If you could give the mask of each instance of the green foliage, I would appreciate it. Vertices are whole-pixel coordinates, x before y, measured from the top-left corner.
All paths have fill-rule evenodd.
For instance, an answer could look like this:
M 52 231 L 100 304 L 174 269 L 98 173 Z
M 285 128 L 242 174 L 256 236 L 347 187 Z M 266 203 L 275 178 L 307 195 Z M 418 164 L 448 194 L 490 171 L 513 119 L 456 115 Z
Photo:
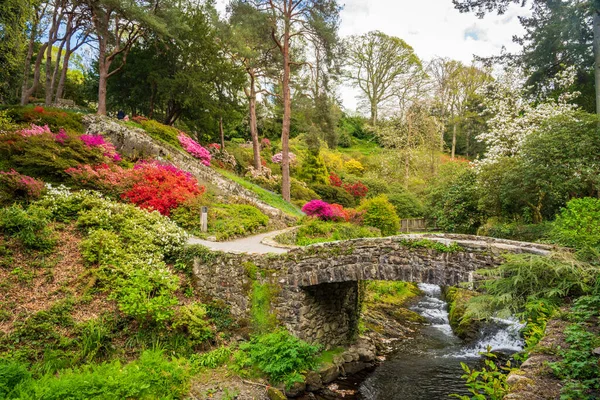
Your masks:
M 329 175 L 322 156 L 312 151 L 308 151 L 308 153 L 304 159 L 298 171 L 297 178 L 302 181 L 313 184 L 327 185 L 329 182 Z
M 199 370 L 204 369 L 213 369 L 225 364 L 229 361 L 232 355 L 232 350 L 228 347 L 223 346 L 205 353 L 199 354 L 195 354 L 190 357 L 190 363 L 194 368 Z
M 318 194 L 313 190 L 307 187 L 305 183 L 297 180 L 291 177 L 291 192 L 290 192 L 292 200 L 299 200 L 304 203 L 312 200 L 320 198 Z
M 245 236 L 254 233 L 267 226 L 269 218 L 258 209 L 251 205 L 233 204 L 223 204 L 215 203 L 208 206 L 208 235 L 214 236 L 219 240 L 226 240 L 238 236 Z M 201 232 L 201 226 L 200 219 L 202 202 L 196 202 L 183 205 L 172 211 L 171 218 L 182 227 L 198 236 L 206 236 L 206 233 Z
M 69 168 L 76 167 L 82 164 L 97 165 L 108 161 L 100 147 L 89 147 L 74 134 L 69 133 L 62 143 L 55 140 L 52 135 L 47 134 L 25 137 L 17 133 L 11 133 L 0 136 L 0 169 L 14 169 L 19 173 L 53 182 L 65 180 L 69 175 L 64 172 Z
M 342 147 L 343 148 L 348 148 L 352 147 L 353 142 L 352 137 L 348 132 L 344 131 L 341 131 L 343 132 L 339 135 L 338 142 L 338 146 Z
M 389 200 L 391 204 L 395 207 L 398 217 L 402 219 L 405 218 L 414 218 L 423 216 L 424 212 L 424 208 L 418 198 L 411 193 L 407 191 L 400 192 L 394 192 L 388 195 Z
M 449 287 L 444 294 L 448 305 L 449 321 L 455 335 L 462 339 L 473 340 L 479 331 L 480 325 L 476 319 L 466 314 L 469 300 L 478 295 L 477 292 L 456 287 Z
M 193 303 L 188 305 L 183 306 L 178 309 L 172 325 L 174 329 L 182 331 L 187 334 L 193 342 L 200 344 L 206 341 L 213 339 L 215 335 L 210 322 L 207 317 L 207 309 L 205 305 L 200 303 Z
M 401 244 L 406 247 L 415 249 L 420 248 L 432 249 L 442 253 L 453 253 L 465 250 L 456 243 L 452 243 L 448 245 L 433 240 L 425 239 L 421 239 L 419 240 L 401 240 Z
M 429 217 L 437 219 L 437 224 L 442 230 L 450 232 L 467 233 L 474 233 L 480 224 L 480 214 L 478 208 L 478 204 L 479 194 L 477 190 L 476 174 L 473 170 L 461 165 L 448 164 L 441 169 L 435 180 L 431 182 L 427 199 L 427 213 Z
M 487 353 L 483 355 L 486 357 L 485 366 L 480 370 L 470 369 L 466 364 L 461 362 L 461 365 L 465 373 L 461 378 L 466 379 L 466 385 L 473 396 L 464 396 L 453 394 L 450 396 L 463 400 L 502 400 L 509 390 L 509 386 L 506 381 L 508 373 L 512 370 L 509 360 L 505 366 L 499 367 L 494 360 L 497 356 L 490 352 L 490 347 Z
M 20 382 L 6 398 L 11 399 L 82 399 L 96 398 L 109 399 L 138 398 L 142 399 L 147 398 L 181 399 L 186 395 L 189 388 L 189 374 L 187 365 L 180 361 L 167 361 L 159 351 L 146 351 L 141 355 L 140 359 L 123 366 L 117 361 L 109 363 L 87 365 L 77 369 L 67 369 L 57 375 L 49 374 L 43 376 L 35 381 L 28 376 L 21 375 Z M 0 364 L 2 369 L 5 364 Z
M 339 204 L 346 208 L 351 208 L 355 206 L 355 201 L 354 197 L 341 187 L 338 187 L 326 185 L 313 185 L 312 188 L 320 197 L 324 201 L 331 204 Z
M 250 279 L 252 280 L 251 296 L 250 300 L 251 304 L 250 312 L 252 328 L 255 333 L 265 333 L 271 331 L 277 324 L 276 316 L 271 311 L 271 300 L 275 289 L 270 283 L 259 283 L 258 281 Z
M 328 222 L 310 218 L 307 222 L 299 227 L 296 232 L 295 245 L 304 246 L 312 244 L 367 237 L 378 237 L 382 235 L 377 228 L 367 227 L 363 227 L 349 223 Z
M 517 255 L 505 255 L 506 261 L 497 268 L 477 271 L 481 275 L 487 278 L 479 283 L 485 294 L 472 299 L 469 305 L 467 313 L 476 317 L 484 317 L 491 316 L 495 312 L 502 316 L 506 316 L 523 311 L 528 302 L 543 299 L 550 304 L 555 304 L 567 296 L 577 296 L 587 293 L 595 283 L 598 269 L 588 264 L 579 262 L 568 256 L 557 254 L 549 257 L 530 254 L 521 254 Z
M 572 247 L 579 250 L 587 247 L 600 248 L 600 223 L 600 199 L 592 198 L 583 198 L 570 200 L 566 206 L 557 217 L 553 225 L 551 236 L 554 240 L 562 245 Z
M 90 320 L 81 325 L 79 338 L 80 346 L 80 356 L 83 362 L 91 362 L 106 357 L 111 351 L 111 332 L 110 328 L 114 322 L 102 317 L 96 320 Z
M 600 295 L 581 297 L 573 304 L 571 318 L 575 321 L 565 329 L 565 340 L 568 344 L 568 348 L 560 350 L 561 361 L 550 364 L 553 373 L 562 380 L 561 400 L 574 399 L 594 399 L 600 388 L 600 372 L 598 368 L 598 358 L 592 351 L 600 345 L 600 336 L 597 331 L 590 329 L 600 315 Z
M 416 284 L 411 282 L 393 281 L 367 281 L 365 289 L 366 290 L 365 299 L 368 302 L 373 302 L 401 306 L 409 299 L 419 295 L 421 292 Z
M 14 205 L 6 208 L 0 209 L 0 231 L 10 235 L 19 239 L 26 248 L 45 251 L 51 250 L 56 244 L 56 239 L 52 230 L 48 225 L 50 221 L 50 212 L 39 206 L 31 206 L 25 209 L 18 205 Z
M 0 359 L 0 398 L 5 399 L 15 398 L 15 388 L 20 384 L 25 381 L 25 382 L 31 380 L 31 374 L 28 370 L 27 366 L 21 363 L 14 361 L 4 359 Z
M 285 330 L 280 329 L 274 332 L 262 335 L 254 336 L 251 341 L 240 345 L 240 351 L 235 354 L 236 366 L 240 371 L 250 367 L 254 367 L 267 376 L 271 382 L 276 383 L 284 382 L 289 385 L 302 379 L 301 374 L 316 366 L 316 356 L 319 350 L 318 346 L 313 346 L 293 336 Z
M 178 140 L 179 130 L 173 127 L 162 124 L 154 120 L 144 120 L 140 122 L 142 127 L 150 137 L 169 144 L 178 148 L 182 147 L 181 146 Z
M 82 120 L 83 114 L 75 112 L 68 112 L 62 109 L 43 107 L 26 106 L 24 107 L 12 107 L 7 110 L 8 116 L 14 123 L 35 124 L 40 126 L 47 125 L 53 132 L 57 132 L 61 128 L 74 133 L 83 133 L 84 131 Z
M 389 201 L 386 195 L 382 195 L 369 199 L 363 200 L 357 210 L 365 212 L 363 221 L 365 225 L 374 227 L 380 229 L 383 236 L 396 235 L 400 228 L 400 222 L 394 206 Z
M 477 233 L 478 235 L 487 236 L 498 238 L 514 240 L 530 242 L 538 242 L 547 238 L 553 225 L 549 223 L 529 224 L 525 224 L 517 222 L 504 223 L 500 222 L 496 219 L 490 219 L 478 229 Z
M 81 254 L 84 261 L 90 265 L 98 264 L 105 265 L 105 264 L 118 263 L 123 251 L 119 235 L 113 232 L 102 229 L 98 229 L 91 232 L 86 239 L 83 240 L 80 245 Z

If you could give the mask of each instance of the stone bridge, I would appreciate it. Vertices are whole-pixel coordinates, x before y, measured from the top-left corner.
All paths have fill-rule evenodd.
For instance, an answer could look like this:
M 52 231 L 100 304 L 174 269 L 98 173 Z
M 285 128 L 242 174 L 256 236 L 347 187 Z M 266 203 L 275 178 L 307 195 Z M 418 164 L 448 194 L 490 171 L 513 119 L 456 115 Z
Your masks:
M 552 250 L 552 246 L 464 235 L 423 234 L 380 238 L 359 239 L 315 245 L 294 249 L 281 255 L 252 255 L 208 252 L 196 258 L 194 265 L 194 271 L 203 300 L 221 300 L 227 303 L 236 317 L 249 322 L 251 315 L 253 291 L 262 286 L 262 293 L 268 293 L 268 312 L 280 323 L 301 339 L 331 347 L 345 344 L 356 335 L 360 310 L 359 297 L 359 282 L 365 280 L 406 281 L 450 286 L 472 280 L 474 270 L 499 266 L 505 253 L 529 253 L 547 255 Z

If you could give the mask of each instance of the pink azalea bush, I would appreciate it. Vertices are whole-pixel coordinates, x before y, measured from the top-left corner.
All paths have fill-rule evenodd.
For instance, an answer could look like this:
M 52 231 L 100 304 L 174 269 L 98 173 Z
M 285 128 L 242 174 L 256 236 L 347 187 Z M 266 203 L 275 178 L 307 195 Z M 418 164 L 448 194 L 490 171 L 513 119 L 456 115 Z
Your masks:
M 17 197 L 21 197 L 31 201 L 41 197 L 45 190 L 45 186 L 43 181 L 19 173 L 12 168 L 9 172 L 0 171 L 0 192 L 8 193 L 11 198 Z
M 267 148 L 271 147 L 271 141 L 267 138 L 263 138 L 261 141 L 261 148 Z
M 22 136 L 27 137 L 36 136 L 44 134 L 50 134 L 52 133 L 48 125 L 40 126 L 33 124 L 32 123 L 31 128 L 24 129 L 19 132 Z
M 210 166 L 211 156 L 210 152 L 205 148 L 188 136 L 181 132 L 178 137 L 179 142 L 186 152 L 197 158 L 206 166 Z
M 92 148 L 96 147 L 102 149 L 104 152 L 104 156 L 110 158 L 116 162 L 121 161 L 121 158 L 116 149 L 114 145 L 106 141 L 102 135 L 84 134 L 79 137 L 87 146 Z
M 55 141 L 61 144 L 64 144 L 65 140 L 69 137 L 68 136 L 65 130 L 61 128 L 58 133 L 54 135 L 54 137 Z
M 302 207 L 302 210 L 306 215 L 316 217 L 320 219 L 325 221 L 330 220 L 334 220 L 335 216 L 334 211 L 329 203 L 321 200 L 311 200 Z
M 280 164 L 282 161 L 283 156 L 282 152 L 280 152 L 272 156 L 272 162 L 278 164 Z M 296 158 L 296 156 L 292 153 L 290 151 L 289 156 L 290 163 L 291 163 L 295 162 Z

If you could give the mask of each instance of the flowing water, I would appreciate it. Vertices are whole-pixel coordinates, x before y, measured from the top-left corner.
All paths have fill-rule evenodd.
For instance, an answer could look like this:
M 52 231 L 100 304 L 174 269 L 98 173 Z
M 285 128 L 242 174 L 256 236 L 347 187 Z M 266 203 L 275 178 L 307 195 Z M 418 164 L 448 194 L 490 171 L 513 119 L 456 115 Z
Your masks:
M 489 345 L 492 350 L 507 354 L 511 354 L 521 349 L 523 344 L 519 334 L 521 327 L 515 320 L 497 320 L 482 331 L 478 339 L 472 345 L 466 345 L 452 333 L 448 318 L 447 304 L 442 298 L 440 286 L 427 284 L 418 284 L 424 295 L 411 309 L 425 317 L 429 323 L 420 330 L 414 338 L 398 343 L 388 358 L 361 382 L 356 399 L 377 400 L 426 400 L 447 399 L 450 393 L 469 394 L 460 376 L 464 374 L 460 364 L 462 362 L 472 367 L 479 367 L 484 363 L 479 352 L 485 352 Z

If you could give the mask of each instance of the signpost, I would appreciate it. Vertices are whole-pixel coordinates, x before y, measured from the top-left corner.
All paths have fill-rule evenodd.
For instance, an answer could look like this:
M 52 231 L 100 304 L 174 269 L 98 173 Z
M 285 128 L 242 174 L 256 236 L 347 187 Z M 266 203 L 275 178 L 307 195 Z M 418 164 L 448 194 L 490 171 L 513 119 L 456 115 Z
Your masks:
M 207 232 L 207 223 L 208 207 L 204 206 L 203 206 L 201 210 L 201 231 L 203 232 Z

